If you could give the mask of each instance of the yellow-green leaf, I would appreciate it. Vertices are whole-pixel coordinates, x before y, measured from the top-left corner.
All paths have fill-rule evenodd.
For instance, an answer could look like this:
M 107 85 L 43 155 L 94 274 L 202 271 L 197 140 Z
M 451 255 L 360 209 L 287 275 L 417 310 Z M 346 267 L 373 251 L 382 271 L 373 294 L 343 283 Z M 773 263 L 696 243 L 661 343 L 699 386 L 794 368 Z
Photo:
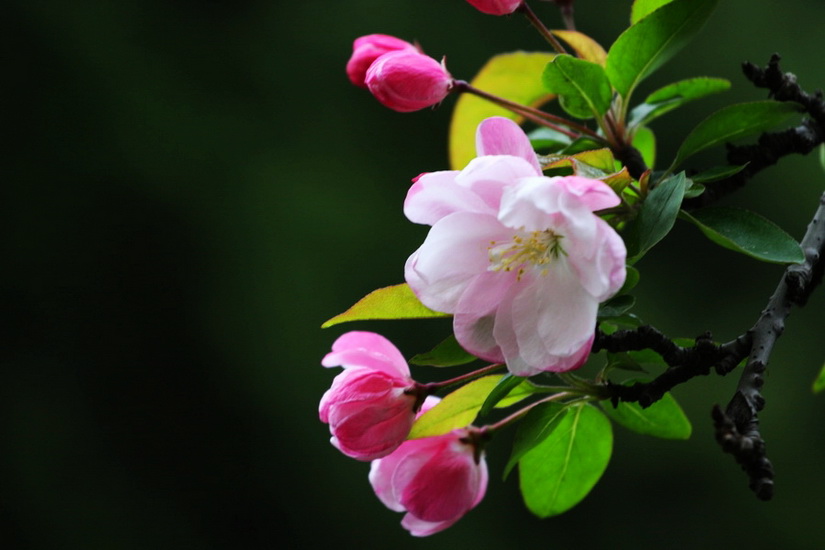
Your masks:
M 589 150 L 569 156 L 565 156 L 560 158 L 550 157 L 552 160 L 541 167 L 544 169 L 566 167 L 572 167 L 575 171 L 577 167 L 577 161 L 595 169 L 604 175 L 612 173 L 616 171 L 616 162 L 611 152 L 607 147 L 601 149 Z
M 817 378 L 814 382 L 812 388 L 814 393 L 819 393 L 825 390 L 825 364 L 824 364 Z
M 567 43 L 580 58 L 596 63 L 604 67 L 607 57 L 607 53 L 600 44 L 590 37 L 578 31 L 564 30 L 553 30 L 552 33 Z
M 554 97 L 547 92 L 542 83 L 541 76 L 546 64 L 554 59 L 555 54 L 539 52 L 514 52 L 495 56 L 486 63 L 471 82 L 472 86 L 501 97 L 524 105 L 535 106 L 540 105 Z M 458 170 L 464 168 L 475 156 L 475 134 L 478 123 L 491 116 L 502 116 L 520 122 L 522 118 L 510 111 L 471 94 L 464 93 L 457 99 L 449 130 L 449 155 L 451 168 Z
M 419 417 L 412 426 L 408 439 L 415 439 L 443 435 L 455 429 L 466 427 L 473 422 L 487 397 L 503 377 L 503 375 L 490 375 L 475 380 L 463 386 L 444 397 L 439 403 Z
M 327 328 L 345 322 L 363 320 L 431 318 L 449 317 L 449 314 L 434 311 L 428 308 L 421 303 L 406 283 L 375 290 L 360 300 L 346 311 L 324 322 L 320 327 Z

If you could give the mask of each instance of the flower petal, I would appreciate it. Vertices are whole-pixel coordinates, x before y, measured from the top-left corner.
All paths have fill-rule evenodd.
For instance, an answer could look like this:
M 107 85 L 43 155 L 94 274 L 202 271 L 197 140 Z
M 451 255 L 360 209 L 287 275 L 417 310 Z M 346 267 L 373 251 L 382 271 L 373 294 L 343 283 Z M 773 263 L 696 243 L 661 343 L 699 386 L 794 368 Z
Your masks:
M 489 262 L 487 247 L 491 241 L 500 240 L 505 232 L 510 233 L 491 215 L 461 212 L 450 215 L 440 220 L 433 226 L 421 247 L 409 257 L 405 267 L 405 279 L 422 303 L 433 310 L 449 313 L 454 312 L 462 294 L 475 277 L 482 273 L 486 272 Z
M 563 185 L 568 192 L 577 196 L 591 211 L 595 211 L 616 206 L 621 202 L 619 197 L 607 184 L 602 181 L 578 176 L 567 176 L 556 178 L 559 184 Z
M 464 211 L 475 212 L 485 212 L 490 210 L 483 200 L 469 189 L 456 183 L 456 177 L 459 171 L 440 171 L 424 174 L 418 177 L 408 191 L 404 204 L 404 214 L 411 222 L 432 225 L 444 217 L 452 213 Z
M 596 218 L 596 235 L 589 250 L 583 247 L 571 252 L 568 257 L 571 266 L 576 272 L 583 287 L 599 302 L 604 301 L 620 290 L 626 278 L 626 248 L 623 240 L 604 220 Z
M 535 152 L 529 139 L 522 129 L 512 120 L 502 117 L 490 117 L 480 123 L 476 132 L 476 150 L 478 156 L 493 155 L 510 155 L 522 158 L 528 162 L 535 170 L 535 175 L 541 175 L 542 171 Z
M 503 303 L 496 318 L 495 338 L 502 348 L 510 371 L 519 376 L 529 376 L 544 371 L 560 372 L 577 368 L 586 359 L 594 333 L 598 303 L 579 283 L 574 273 L 560 260 L 514 295 L 509 303 Z
M 393 377 L 410 378 L 409 366 L 400 351 L 388 340 L 382 336 L 372 332 L 362 331 L 352 331 L 342 335 L 333 343 L 332 351 L 323 358 L 321 364 L 326 367 L 341 366 L 345 368 L 356 367 L 367 367 L 387 374 Z

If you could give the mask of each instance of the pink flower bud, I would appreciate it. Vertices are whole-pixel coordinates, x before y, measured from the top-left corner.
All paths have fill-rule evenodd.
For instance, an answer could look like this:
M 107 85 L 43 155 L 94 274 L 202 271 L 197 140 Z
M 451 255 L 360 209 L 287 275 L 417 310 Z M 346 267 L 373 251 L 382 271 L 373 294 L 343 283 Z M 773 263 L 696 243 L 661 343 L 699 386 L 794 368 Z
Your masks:
M 420 53 L 407 50 L 402 50 L 384 54 L 375 61 L 367 71 L 365 80 L 368 88 L 383 105 L 400 112 L 410 112 L 438 104 L 447 96 L 454 81 L 443 64 L 430 57 Z
M 372 34 L 357 38 L 353 44 L 353 52 L 346 66 L 347 75 L 353 84 L 366 89 L 365 78 L 366 72 L 370 66 L 377 58 L 386 53 L 400 50 L 419 51 L 416 46 L 406 41 L 392 36 L 381 34 Z
M 398 448 L 408 435 L 424 394 L 411 378 L 408 365 L 396 347 L 382 336 L 368 332 L 350 332 L 339 337 L 333 345 L 332 352 L 325 356 L 321 363 L 326 367 L 343 366 L 345 370 L 335 378 L 331 387 L 323 396 L 320 403 L 319 414 L 321 421 L 329 424 L 332 444 L 346 455 L 356 459 L 366 461 L 385 456 Z
M 523 0 L 467 0 L 469 3 L 483 13 L 494 15 L 505 15 L 513 13 L 523 2 Z
M 476 428 L 470 427 L 439 436 L 406 441 L 390 455 L 372 462 L 369 477 L 370 482 L 378 498 L 392 511 L 407 512 L 402 521 L 402 526 L 415 536 L 428 536 L 449 527 L 480 502 L 485 494 L 488 478 L 487 466 L 478 444 L 480 433 Z

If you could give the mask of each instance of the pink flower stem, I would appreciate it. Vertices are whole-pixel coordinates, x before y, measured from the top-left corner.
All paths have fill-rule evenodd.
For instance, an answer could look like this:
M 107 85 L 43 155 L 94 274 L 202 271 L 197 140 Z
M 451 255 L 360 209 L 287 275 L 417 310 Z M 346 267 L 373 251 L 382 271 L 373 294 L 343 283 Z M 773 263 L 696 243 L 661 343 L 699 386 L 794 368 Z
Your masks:
M 516 10 L 524 13 L 528 20 L 559 54 L 566 54 L 567 52 L 560 42 L 553 36 L 552 32 L 548 29 L 527 4 L 525 0 Z
M 425 388 L 428 393 L 431 394 L 440 389 L 469 381 L 500 369 L 506 366 L 502 363 L 496 363 L 488 366 L 454 378 L 439 382 L 433 382 L 420 385 Z
M 453 84 L 453 91 L 460 93 L 465 92 L 475 95 L 527 118 L 537 124 L 549 127 L 564 134 L 573 139 L 586 135 L 592 139 L 601 143 L 605 143 L 605 139 L 589 128 L 561 117 L 499 97 L 477 88 L 465 81 L 455 80 Z M 578 134 L 560 126 L 565 126 L 579 132 Z

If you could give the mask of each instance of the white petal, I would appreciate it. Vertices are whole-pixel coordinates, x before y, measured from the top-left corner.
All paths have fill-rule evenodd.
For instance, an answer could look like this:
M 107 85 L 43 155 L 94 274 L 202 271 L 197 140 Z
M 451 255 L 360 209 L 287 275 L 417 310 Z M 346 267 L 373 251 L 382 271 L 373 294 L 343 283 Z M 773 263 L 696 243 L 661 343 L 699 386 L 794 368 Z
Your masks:
M 457 183 L 458 171 L 440 171 L 421 175 L 413 184 L 409 190 L 404 203 L 404 213 L 409 220 L 415 223 L 432 225 L 444 217 L 452 213 L 464 211 L 473 212 L 486 212 L 491 211 L 488 205 L 470 189 Z
M 433 226 L 423 244 L 408 260 L 405 267 L 405 279 L 421 301 L 428 307 L 437 311 L 453 313 L 461 296 L 474 277 L 486 272 L 489 264 L 488 247 L 491 241 L 501 240 L 509 231 L 501 225 L 494 216 L 481 214 L 459 212 L 443 218 Z

